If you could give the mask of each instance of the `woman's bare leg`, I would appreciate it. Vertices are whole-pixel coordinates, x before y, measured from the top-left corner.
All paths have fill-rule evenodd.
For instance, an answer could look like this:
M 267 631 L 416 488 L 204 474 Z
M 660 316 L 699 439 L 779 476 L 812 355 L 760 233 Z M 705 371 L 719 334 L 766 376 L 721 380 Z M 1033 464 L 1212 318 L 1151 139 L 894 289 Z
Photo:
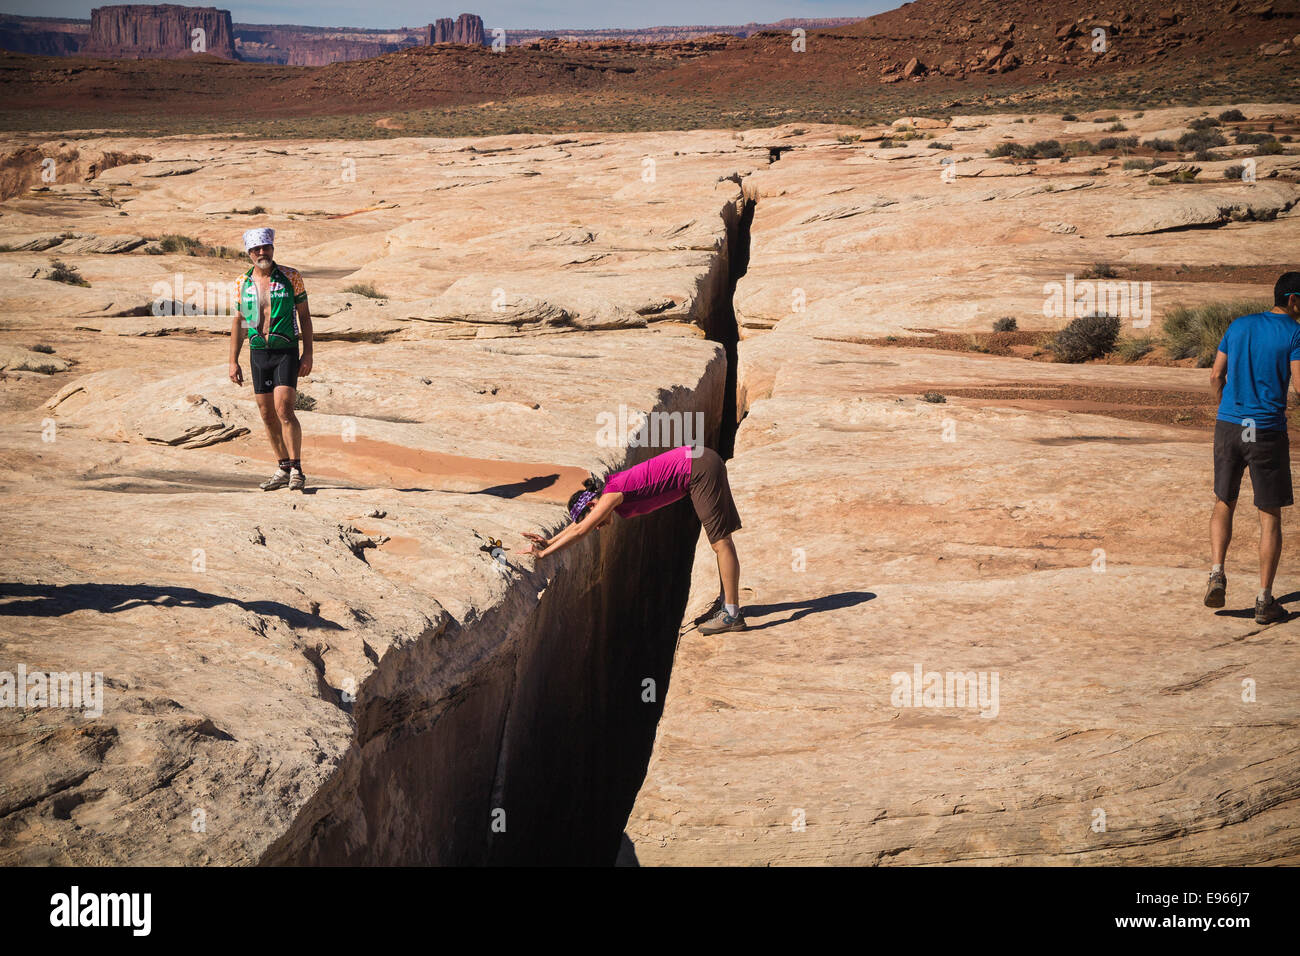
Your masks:
M 739 606 L 739 581 L 740 565 L 732 537 L 729 535 L 711 544 L 716 554 L 725 603 L 734 606 Z

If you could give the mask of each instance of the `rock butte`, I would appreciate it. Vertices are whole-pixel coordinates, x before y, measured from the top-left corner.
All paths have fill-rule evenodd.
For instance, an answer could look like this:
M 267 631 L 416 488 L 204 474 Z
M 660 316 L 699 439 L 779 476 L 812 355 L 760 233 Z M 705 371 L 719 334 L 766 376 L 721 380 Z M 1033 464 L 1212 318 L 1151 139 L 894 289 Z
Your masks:
M 104 715 L 0 708 L 0 861 L 11 863 L 473 863 L 477 862 L 804 863 L 1206 863 L 1297 862 L 1297 622 L 1259 629 L 1251 618 L 1254 530 L 1246 513 L 1231 558 L 1228 610 L 1203 609 L 1209 432 L 1119 419 L 1099 400 L 1082 413 L 1050 396 L 1079 389 L 1209 395 L 1204 370 L 1130 365 L 1064 365 L 864 343 L 917 328 L 981 332 L 1002 314 L 1043 330 L 1043 286 L 1093 263 L 1270 266 L 1299 239 L 1295 154 L 1259 158 L 1259 182 L 1156 186 L 1097 159 L 1023 167 L 983 159 L 1003 139 L 1064 137 L 1071 123 L 986 115 L 932 131 L 954 150 L 879 150 L 835 127 L 342 143 L 176 139 L 73 141 L 83 156 L 112 149 L 134 160 L 4 202 L 1 274 L 0 482 L 15 540 L 0 570 L 0 669 L 103 671 Z M 688 623 L 716 593 L 712 558 L 686 503 L 607 531 L 539 567 L 512 554 L 508 570 L 479 550 L 484 540 L 563 523 L 562 501 L 586 471 L 621 467 L 654 451 L 598 445 L 598 415 L 637 409 L 704 414 L 711 443 L 736 446 L 728 470 L 746 528 L 737 536 L 750 632 L 706 639 Z M 270 463 L 250 396 L 225 380 L 224 314 L 152 315 L 154 299 L 216 298 L 240 261 L 162 254 L 117 238 L 179 233 L 222 246 L 263 221 L 278 228 L 278 259 L 305 272 L 320 340 L 301 418 L 311 495 L 251 491 Z M 897 706 L 890 678 L 915 669 L 998 674 L 997 713 Z M 1266 293 L 1265 286 L 1169 279 L 1155 284 L 1156 318 L 1169 304 Z M 1124 122 L 1143 138 L 1180 128 L 1200 110 L 1166 108 Z M 57 257 L 80 271 L 89 288 L 30 278 Z M 1248 116 L 1294 121 L 1292 104 L 1239 104 Z M 1295 590 L 1294 530 L 1279 570 L 1280 594 Z M 942 406 L 917 401 L 926 388 L 951 393 Z M 385 300 L 343 291 L 370 282 Z

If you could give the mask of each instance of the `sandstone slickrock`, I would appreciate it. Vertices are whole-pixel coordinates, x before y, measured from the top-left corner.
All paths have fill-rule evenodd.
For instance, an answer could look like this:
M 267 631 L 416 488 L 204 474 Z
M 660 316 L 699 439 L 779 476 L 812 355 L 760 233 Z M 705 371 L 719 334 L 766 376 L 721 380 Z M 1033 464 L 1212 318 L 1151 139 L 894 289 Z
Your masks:
M 0 670 L 103 671 L 104 715 L 0 708 L 0 859 L 10 863 L 611 862 L 624 829 L 640 863 L 1249 863 L 1299 859 L 1295 620 L 1260 630 L 1244 612 L 1254 565 L 1247 531 L 1234 553 L 1227 612 L 1202 608 L 1208 432 L 1151 413 L 1210 403 L 1204 370 L 1104 364 L 1077 366 L 870 343 L 886 337 L 981 331 L 1008 314 L 1028 333 L 1060 327 L 1044 310 L 1045 287 L 1093 265 L 1272 268 L 1300 231 L 1290 182 L 1151 184 L 1101 160 L 1010 164 L 984 155 L 1006 137 L 1061 138 L 1071 126 L 1055 116 L 954 116 L 942 135 L 953 150 L 881 150 L 834 127 L 491 138 L 370 142 L 121 140 L 118 147 L 199 167 L 185 177 L 118 176 L 5 201 L 0 244 L 62 230 L 96 236 L 183 234 L 220 246 L 262 219 L 275 223 L 281 260 L 302 269 L 328 338 L 301 389 L 310 496 L 249 490 L 272 467 L 249 392 L 226 381 L 220 292 L 241 262 L 179 255 L 68 253 L 90 290 L 26 278 L 59 250 L 0 252 L 0 342 L 19 350 L 47 341 L 69 372 L 0 374 L 0 485 L 11 527 L 32 545 L 0 566 Z M 724 412 L 740 418 L 729 473 L 746 528 L 736 535 L 750 632 L 704 639 L 688 623 L 716 593 L 716 567 L 686 505 L 612 527 L 551 563 L 480 551 L 488 539 L 562 524 L 562 504 L 581 479 L 651 452 L 602 444 L 598 422 L 619 409 L 703 414 L 710 442 L 722 439 Z M 1000 676 L 1000 696 L 980 708 L 912 706 L 891 685 L 915 669 Z M 1151 335 L 1169 305 L 1261 294 L 1263 281 L 1174 275 L 1156 282 L 1151 327 L 1126 322 L 1126 335 Z M 1108 235 L 1120 220 L 1162 222 L 1183 198 L 1231 210 L 1218 227 Z M 1125 122 L 1140 137 L 1184 126 L 1198 111 L 1168 107 Z M 154 317 L 151 300 L 177 297 L 177 275 L 213 313 Z M 950 176 L 947 155 L 960 167 L 1023 169 L 1014 177 Z M 1290 117 L 1295 106 L 1252 102 L 1249 116 Z M 1293 579 L 1298 554 L 1289 538 L 1279 584 Z M 1279 213 L 1232 219 L 1239 206 Z M 372 284 L 382 300 L 343 291 Z

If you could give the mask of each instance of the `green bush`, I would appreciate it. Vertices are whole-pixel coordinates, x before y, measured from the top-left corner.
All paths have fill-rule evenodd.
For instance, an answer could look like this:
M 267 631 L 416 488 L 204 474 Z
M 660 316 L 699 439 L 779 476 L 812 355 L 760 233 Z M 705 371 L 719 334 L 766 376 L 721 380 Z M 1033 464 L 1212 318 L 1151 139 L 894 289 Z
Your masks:
M 922 396 L 922 400 L 928 403 L 946 403 L 946 397 L 942 394 L 936 391 L 927 391 Z
M 952 150 L 952 144 L 938 141 L 933 141 L 928 144 L 928 148 L 944 150 Z
M 1061 116 L 1061 120 L 1067 122 L 1074 122 L 1078 121 L 1078 117 L 1074 114 L 1070 113 L 1066 113 Z
M 1244 172 L 1244 166 L 1240 164 L 1235 164 L 1224 169 L 1224 178 L 1231 180 L 1240 180 Z
M 1218 119 L 1223 122 L 1227 122 L 1244 121 L 1246 118 L 1240 110 L 1235 108 L 1223 111 L 1219 114 Z
M 1171 152 L 1176 151 L 1177 147 L 1174 141 L 1166 139 L 1152 138 L 1142 142 L 1142 146 L 1149 148 L 1157 152 Z
M 1043 158 L 1057 158 L 1063 155 L 1063 150 L 1061 145 L 1056 139 L 1035 142 L 1029 148 L 1031 154 L 1036 157 Z
M 1091 155 L 1098 153 L 1098 148 L 1096 144 L 1090 141 L 1084 140 L 1078 140 L 1067 143 L 1063 148 L 1065 153 L 1072 156 L 1077 155 Z
M 1234 136 L 1235 143 L 1239 145 L 1254 145 L 1274 140 L 1275 138 L 1271 133 L 1261 132 L 1237 131 Z
M 994 321 L 992 328 L 993 332 L 1012 332 L 1017 331 L 1017 320 L 1013 317 L 1007 316 L 998 319 Z
M 1281 143 L 1274 139 L 1260 144 L 1256 147 L 1255 156 L 1275 155 L 1284 153 L 1284 148 Z
M 1120 323 L 1119 317 L 1095 313 L 1072 320 L 1058 332 L 1048 347 L 1063 362 L 1075 363 L 1101 357 L 1113 350 L 1119 335 Z
M 1116 122 L 1107 128 L 1107 132 L 1125 132 L 1128 128 L 1121 122 Z
M 1139 159 L 1128 159 L 1123 164 L 1123 169 L 1127 170 L 1134 169 L 1139 169 L 1146 170 L 1151 168 L 1145 160 Z
M 1190 122 L 1189 125 L 1192 130 L 1206 130 L 1221 125 L 1219 120 L 1211 117 L 1202 117 Z
M 1199 368 L 1212 365 L 1217 348 L 1229 324 L 1237 317 L 1269 310 L 1272 304 L 1259 300 L 1237 299 L 1208 303 L 1193 307 L 1179 305 L 1167 311 L 1162 324 L 1166 344 L 1172 357 L 1178 359 L 1196 357 Z

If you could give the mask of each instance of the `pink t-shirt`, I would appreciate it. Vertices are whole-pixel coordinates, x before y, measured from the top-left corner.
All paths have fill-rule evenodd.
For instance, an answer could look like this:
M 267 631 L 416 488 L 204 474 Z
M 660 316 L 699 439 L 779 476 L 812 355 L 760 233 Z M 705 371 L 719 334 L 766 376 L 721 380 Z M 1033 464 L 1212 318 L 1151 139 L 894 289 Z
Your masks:
M 648 513 L 683 498 L 689 492 L 692 464 L 691 447 L 687 445 L 672 449 L 609 477 L 604 488 L 605 493 L 621 492 L 625 499 L 614 509 L 621 517 L 628 518 Z

